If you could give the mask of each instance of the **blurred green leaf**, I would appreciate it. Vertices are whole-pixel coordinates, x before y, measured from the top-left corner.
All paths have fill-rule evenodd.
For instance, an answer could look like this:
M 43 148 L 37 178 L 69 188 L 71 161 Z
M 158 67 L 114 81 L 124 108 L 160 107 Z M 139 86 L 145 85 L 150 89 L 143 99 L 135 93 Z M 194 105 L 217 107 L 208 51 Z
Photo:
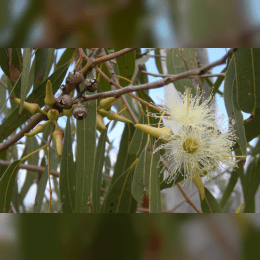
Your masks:
M 68 116 L 67 120 L 65 132 L 65 136 L 63 142 L 63 149 L 61 158 L 60 175 L 59 181 L 60 185 L 60 196 L 62 208 L 62 212 L 65 213 L 71 213 L 74 211 L 75 205 L 76 182 L 75 167 L 73 157 L 72 144 L 71 127 L 70 123 L 70 119 Z
M 260 153 L 260 138 L 258 138 L 258 141 L 252 151 L 251 156 L 255 156 Z
M 237 84 L 235 76 L 235 67 L 234 58 L 232 58 L 227 71 L 224 86 L 224 96 L 225 106 L 229 117 L 231 121 L 230 121 L 234 128 L 236 135 L 239 139 L 237 141 L 240 147 L 242 154 L 242 155 L 246 155 L 247 140 L 246 140 L 243 117 L 242 113 L 238 107 L 237 102 L 236 96 L 237 94 L 237 87 L 236 89 Z
M 46 80 L 47 79 L 53 65 L 54 61 L 54 53 L 55 49 L 53 48 L 49 48 L 47 49 L 48 55 L 48 56 L 46 68 L 43 80 Z
M 46 166 L 44 171 L 41 177 L 38 187 L 36 195 L 35 200 L 34 206 L 33 213 L 41 213 L 42 206 L 45 193 L 47 183 L 48 179 L 48 166 Z M 50 159 L 50 164 L 51 166 L 54 160 L 57 155 L 56 153 L 52 155 Z
M 41 83 L 45 74 L 46 69 L 47 67 L 48 53 L 48 49 L 44 48 L 38 48 L 35 53 L 35 65 L 34 82 L 34 89 Z
M 87 204 L 91 199 L 91 192 L 94 170 L 95 159 L 96 139 L 96 100 L 87 102 L 88 114 L 86 118 L 82 120 L 77 120 L 77 136 L 76 159 L 76 196 L 75 213 L 89 213 L 89 207 Z
M 198 67 L 197 57 L 196 48 L 184 48 L 182 52 L 182 55 L 183 59 L 185 62 L 187 66 L 188 70 L 195 69 L 199 68 Z
M 20 164 L 21 160 L 16 160 L 11 163 L 6 170 L 0 180 L 0 213 L 8 213 L 9 211 L 12 194 L 15 180 L 18 169 L 18 165 Z
M 167 66 L 168 74 L 178 74 L 187 71 L 184 60 L 183 61 L 182 55 L 179 49 L 180 48 L 172 48 L 167 51 L 167 55 L 166 62 Z M 174 86 L 178 92 L 184 93 L 186 87 L 191 89 L 191 93 L 194 97 L 196 94 L 196 90 L 194 86 L 193 85 L 192 80 L 187 78 L 188 79 L 177 80 L 179 81 L 174 82 Z
M 206 187 L 204 187 L 205 189 L 205 199 L 202 201 L 200 197 L 201 202 L 201 206 L 203 213 L 211 213 L 207 205 L 207 201 L 212 211 L 212 213 L 222 213 L 222 210 L 216 199 L 214 197 Z
M 100 196 L 101 192 L 100 192 L 102 176 L 102 171 L 104 164 L 105 147 L 107 134 L 107 130 L 103 130 L 100 135 L 96 151 L 95 160 L 95 166 L 93 178 L 92 190 L 93 208 L 93 212 L 95 213 L 99 213 L 100 211 Z M 105 126 L 108 128 L 108 125 Z
M 160 160 L 160 154 L 161 153 L 157 152 L 156 153 L 152 153 L 151 160 L 150 172 L 149 185 L 149 213 L 161 213 L 161 205 L 160 186 L 160 172 L 158 167 L 157 166 Z M 150 142 L 153 147 L 152 150 L 154 151 L 159 145 L 159 141 L 155 141 L 155 140 L 156 139 L 151 136 L 149 137 L 151 138 Z
M 164 74 L 163 71 L 162 66 L 162 62 L 160 57 L 155 57 L 155 60 L 158 71 L 160 74 Z M 161 55 L 160 50 L 160 48 L 156 48 L 155 51 L 155 55 Z
M 118 65 L 119 75 L 130 80 L 132 79 L 133 74 L 135 70 L 135 51 L 133 51 L 121 56 L 116 58 L 117 64 Z M 120 86 L 124 87 L 130 84 L 129 83 L 129 82 L 124 79 L 120 78 L 118 78 Z M 115 52 L 119 51 L 122 49 L 114 48 Z
M 30 48 L 24 48 L 23 51 L 23 66 L 21 82 L 21 87 L 20 102 L 19 111 L 18 113 L 20 114 L 23 108 L 23 104 L 25 100 L 27 92 L 27 88 L 29 87 L 29 79 L 31 60 L 32 54 Z

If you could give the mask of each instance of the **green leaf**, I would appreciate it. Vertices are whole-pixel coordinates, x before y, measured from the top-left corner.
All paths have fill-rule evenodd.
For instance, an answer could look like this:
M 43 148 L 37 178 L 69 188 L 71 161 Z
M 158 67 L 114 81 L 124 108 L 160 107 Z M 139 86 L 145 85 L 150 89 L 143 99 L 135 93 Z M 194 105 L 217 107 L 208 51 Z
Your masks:
M 105 147 L 107 134 L 107 130 L 103 130 L 100 135 L 97 147 L 95 159 L 95 168 L 93 178 L 92 190 L 93 206 L 93 212 L 95 213 L 99 213 L 100 211 L 100 196 L 101 192 L 100 192 L 102 177 L 102 171 L 104 163 Z M 108 128 L 108 124 L 106 127 Z
M 55 49 L 53 48 L 49 48 L 47 49 L 48 55 L 47 64 L 43 80 L 46 80 L 47 79 L 53 65 L 54 59 L 54 53 Z
M 6 161 L 7 159 L 7 150 L 2 151 L 4 152 L 0 152 L 0 160 Z M 0 167 L 0 179 L 4 173 L 6 169 L 5 167 L 1 166 Z
M 30 48 L 24 48 L 23 51 L 23 66 L 21 84 L 21 89 L 20 100 L 21 98 L 20 104 L 19 111 L 18 113 L 20 114 L 23 108 L 23 104 L 25 100 L 27 92 L 27 88 L 29 87 L 29 79 L 31 60 L 32 54 Z
M 162 66 L 162 62 L 160 57 L 155 57 L 155 61 L 159 74 L 164 74 L 163 71 Z M 155 55 L 161 55 L 160 50 L 160 48 L 156 48 L 155 51 Z
M 119 73 L 119 75 L 130 80 L 131 80 L 135 70 L 135 50 L 117 58 L 116 59 L 118 67 Z M 119 82 L 120 86 L 124 87 L 130 84 L 129 83 L 129 82 L 123 79 L 119 78 Z M 118 50 L 122 50 L 118 48 L 115 48 L 115 52 L 120 51 Z
M 111 185 L 113 185 L 116 180 L 117 180 L 124 170 L 126 166 L 127 160 L 129 155 L 128 152 L 129 146 L 132 139 L 133 134 L 135 130 L 135 127 L 131 124 L 125 124 L 125 126 L 121 139 L 118 154 L 116 163 L 115 163 L 113 176 L 111 181 Z
M 183 61 L 182 55 L 179 49 L 180 48 L 172 48 L 167 51 L 167 55 L 166 62 L 167 66 L 168 74 L 178 74 L 187 71 L 184 60 Z M 192 83 L 192 80 L 187 78 L 188 79 L 177 80 L 179 81 L 174 82 L 174 87 L 175 87 L 177 91 L 181 92 L 183 94 L 185 90 L 185 87 L 190 88 L 191 88 L 191 93 L 194 97 L 196 94 L 196 90 Z
M 161 205 L 160 186 L 160 172 L 158 167 L 157 166 L 160 160 L 160 154 L 161 153 L 157 152 L 156 153 L 152 153 L 151 164 L 150 170 L 149 189 L 149 201 L 150 199 L 149 207 L 149 213 L 161 213 Z M 159 145 L 159 141 L 155 141 L 153 140 L 155 139 L 150 136 L 151 140 L 150 141 L 153 145 L 153 152 Z
M 132 175 L 134 171 L 134 167 L 129 166 L 129 168 L 125 170 L 122 174 L 111 186 L 105 198 L 105 200 L 103 204 L 103 213 L 129 213 L 131 205 L 132 197 L 131 191 L 132 181 Z
M 260 138 L 258 138 L 258 141 L 252 151 L 251 156 L 255 156 L 260 153 Z
M 89 207 L 86 203 L 90 202 L 91 190 L 95 164 L 95 159 L 96 137 L 96 110 L 97 106 L 96 103 L 96 99 L 91 101 L 87 102 L 88 114 L 86 118 L 82 120 L 77 120 L 77 137 L 76 160 L 76 194 L 75 213 L 89 213 Z
M 40 84 L 42 81 L 45 74 L 45 73 L 47 66 L 48 53 L 48 49 L 44 48 L 39 48 L 36 50 L 35 57 L 35 65 L 34 82 L 34 88 L 36 88 L 36 85 Z
M 259 187 L 260 181 L 260 173 L 259 175 L 260 170 L 260 166 L 259 162 L 257 158 L 254 158 L 250 164 L 247 169 L 246 176 L 246 189 L 245 202 L 244 213 L 255 213 L 255 196 L 257 191 Z
M 222 209 L 223 209 L 225 205 L 230 197 L 235 187 L 238 180 L 238 173 L 236 170 L 232 172 L 227 186 L 222 196 L 221 200 L 219 204 Z
M 0 213 L 8 213 L 9 211 L 12 194 L 15 180 L 18 169 L 18 165 L 20 164 L 21 160 L 16 160 L 10 164 L 4 173 L 0 180 Z
M 182 52 L 182 55 L 183 59 L 185 62 L 189 70 L 193 69 L 197 69 L 198 67 L 197 57 L 196 48 L 184 48 Z
M 62 66 L 56 69 L 52 75 L 47 79 L 42 82 L 29 96 L 26 101 L 29 102 L 38 103 L 41 108 L 44 105 L 45 91 L 47 80 L 50 80 L 52 83 L 54 93 L 58 90 L 66 74 L 69 64 L 70 63 L 67 63 Z M 0 142 L 1 142 L 8 137 L 11 133 L 28 120 L 28 118 L 32 116 L 30 112 L 26 110 L 20 115 L 17 118 L 18 110 L 18 106 L 17 108 L 13 110 L 11 114 L 6 118 L 0 126 Z
M 149 142 L 147 147 L 144 148 L 140 156 L 136 166 L 133 178 L 132 193 L 134 198 L 137 202 L 142 203 L 144 194 L 148 196 L 149 192 L 150 178 L 150 172 L 152 156 L 151 143 Z
M 234 58 L 232 58 L 227 71 L 224 86 L 224 96 L 225 106 L 229 117 L 231 121 L 230 121 L 234 128 L 236 135 L 239 139 L 237 141 L 240 147 L 242 154 L 242 155 L 246 155 L 246 151 L 247 143 L 245 134 L 245 130 L 243 124 L 244 122 L 242 113 L 238 107 L 237 102 L 236 96 L 237 92 L 237 84 L 235 76 L 235 67 Z
M 46 166 L 44 171 L 42 175 L 38 186 L 37 193 L 35 199 L 34 208 L 33 212 L 36 213 L 40 213 L 41 211 L 43 200 L 45 193 L 47 183 L 48 179 L 48 166 Z M 50 159 L 50 164 L 51 166 L 57 154 L 56 153 L 52 155 Z
M 135 65 L 134 72 L 131 79 L 132 83 L 133 81 L 134 80 L 136 76 L 138 71 L 139 71 L 139 69 L 138 65 L 140 64 L 142 65 L 149 60 L 150 56 L 149 54 L 146 55 L 140 58 L 135 60 Z M 129 86 L 129 83 L 128 84 Z
M 208 203 L 211 209 L 212 213 L 223 213 L 221 208 L 217 201 L 207 188 L 205 186 L 205 199 L 202 201 L 200 197 L 201 202 L 201 206 L 203 213 L 211 213 L 207 205 L 207 202 L 205 201 L 208 201 Z
M 71 131 L 70 118 L 67 118 L 64 141 L 63 142 L 63 149 L 61 158 L 60 173 L 60 196 L 62 208 L 62 212 L 65 213 L 71 213 L 74 211 L 75 205 L 76 181 L 75 168 L 74 159 L 73 161 L 72 140 Z
M 142 131 L 140 129 L 136 128 L 132 139 L 129 148 L 129 154 L 133 154 L 137 156 L 137 158 L 139 158 L 146 144 L 148 135 Z M 138 121 L 138 124 L 147 124 L 147 120 L 144 114 L 142 113 Z

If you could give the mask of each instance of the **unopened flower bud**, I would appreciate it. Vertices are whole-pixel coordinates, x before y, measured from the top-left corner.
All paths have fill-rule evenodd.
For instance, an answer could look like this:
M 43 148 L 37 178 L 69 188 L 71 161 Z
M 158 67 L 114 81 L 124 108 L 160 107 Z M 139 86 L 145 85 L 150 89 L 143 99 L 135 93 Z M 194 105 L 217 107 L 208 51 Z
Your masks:
M 52 121 L 56 121 L 58 119 L 59 115 L 59 114 L 58 110 L 54 109 L 50 109 L 47 114 L 48 119 Z
M 78 105 L 77 105 L 74 107 L 72 113 L 73 111 L 73 116 L 78 120 L 83 120 L 87 115 L 88 110 L 86 106 L 80 104 Z
M 128 123 L 132 123 L 131 121 L 126 118 L 121 116 L 117 114 L 113 111 L 107 111 L 104 109 L 100 109 L 99 108 L 98 113 L 104 117 L 106 117 L 111 120 L 114 120 L 123 122 Z
M 68 95 L 63 95 L 57 99 L 57 105 L 62 108 L 65 109 L 70 109 L 72 106 L 73 105 L 71 97 Z
M 84 77 L 82 73 L 83 72 L 81 72 L 77 70 L 73 70 L 73 71 L 69 73 L 67 78 L 66 79 L 66 83 L 78 85 L 82 82 L 84 81 Z
M 56 100 L 53 94 L 52 85 L 50 80 L 48 80 L 46 86 L 46 95 L 44 100 L 45 104 L 50 106 L 51 108 L 56 102 Z
M 162 143 L 167 143 L 172 137 L 174 135 L 170 128 L 167 127 L 157 128 L 147 125 L 141 124 L 135 124 L 135 127 L 146 133 L 151 135 L 157 138 L 161 138 L 160 139 Z
M 24 108 L 30 112 L 30 113 L 35 114 L 40 112 L 41 110 L 38 104 L 34 103 L 32 103 L 24 102 L 23 104 L 23 108 Z M 13 98 L 14 101 L 19 105 L 20 105 L 20 99 L 16 98 Z
M 111 107 L 112 105 L 118 98 L 110 97 L 108 98 L 102 99 L 99 104 L 99 105 L 98 109 L 103 108 L 103 109 L 107 109 Z
M 34 129 L 28 133 L 25 133 L 25 136 L 30 137 L 42 132 L 44 132 L 45 127 L 46 126 L 42 124 L 38 124 L 35 128 L 36 129 Z
M 62 142 L 64 134 L 63 130 L 56 130 L 53 132 L 53 136 L 56 142 L 56 149 L 59 157 L 61 157 L 62 153 Z
M 88 78 L 86 79 L 85 79 L 84 83 L 84 87 L 85 87 L 87 91 L 94 92 L 98 89 L 98 83 L 96 79 L 94 78 Z
M 101 115 L 97 114 L 96 126 L 97 130 L 101 132 L 102 131 L 107 129 L 104 124 L 103 121 L 103 119 Z

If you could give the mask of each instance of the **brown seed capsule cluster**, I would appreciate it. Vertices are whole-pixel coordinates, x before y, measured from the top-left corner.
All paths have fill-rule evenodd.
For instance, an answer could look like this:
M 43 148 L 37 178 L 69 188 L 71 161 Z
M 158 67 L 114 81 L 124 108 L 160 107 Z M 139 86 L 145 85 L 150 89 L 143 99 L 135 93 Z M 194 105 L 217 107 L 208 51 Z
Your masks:
M 60 96 L 57 100 L 57 105 L 63 109 L 69 109 L 71 108 L 73 104 L 72 99 L 70 96 L 65 94 L 65 95 Z
M 72 112 L 74 117 L 78 120 L 83 120 L 87 115 L 88 110 L 87 107 L 83 106 L 85 105 L 78 104 L 78 105 L 74 107 Z
M 87 78 L 86 80 L 85 78 L 84 85 L 84 89 L 88 90 L 86 91 L 95 92 L 98 88 L 98 83 L 96 79 L 94 78 Z
M 61 90 L 62 88 L 63 94 L 68 94 L 75 89 L 75 88 L 79 90 L 79 85 L 84 81 L 84 77 L 83 73 L 77 70 L 73 70 L 71 73 L 70 71 L 66 79 L 66 85 L 62 85 Z

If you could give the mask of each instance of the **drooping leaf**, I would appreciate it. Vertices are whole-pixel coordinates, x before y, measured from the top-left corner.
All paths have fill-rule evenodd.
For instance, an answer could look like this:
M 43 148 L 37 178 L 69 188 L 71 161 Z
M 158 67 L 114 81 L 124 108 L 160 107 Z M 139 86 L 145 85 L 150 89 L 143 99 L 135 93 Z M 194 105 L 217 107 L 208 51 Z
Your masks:
M 13 189 L 14 184 L 16 176 L 18 169 L 18 165 L 20 164 L 21 160 L 16 160 L 10 164 L 4 173 L 0 180 L 0 213 L 8 213 L 9 211 L 10 205 Z
M 95 158 L 95 166 L 93 178 L 92 193 L 93 205 L 93 209 L 94 213 L 99 213 L 100 211 L 100 196 L 101 192 L 100 192 L 102 177 L 102 171 L 104 163 L 105 147 L 107 134 L 107 130 L 103 130 L 100 135 L 97 147 Z M 106 127 L 108 128 L 108 124 Z
M 65 213 L 71 213 L 74 211 L 75 205 L 76 182 L 75 167 L 75 166 L 73 158 L 72 143 L 71 131 L 70 118 L 67 118 L 67 120 L 64 139 L 63 142 L 63 147 L 61 159 L 60 174 L 60 179 L 59 177 L 60 185 L 60 195 L 62 208 L 62 212 Z
M 167 55 L 166 62 L 167 66 L 168 74 L 178 74 L 187 71 L 187 69 L 184 62 L 180 51 L 179 48 L 172 48 L 167 51 Z M 175 82 L 174 83 L 174 87 L 175 87 L 177 91 L 181 92 L 183 94 L 185 90 L 185 86 L 186 87 L 191 89 L 191 93 L 194 97 L 196 95 L 196 91 L 194 85 L 193 87 L 192 80 L 188 78 L 186 79 L 179 80 Z
M 205 186 L 205 199 L 202 201 L 200 198 L 201 204 L 201 206 L 203 213 L 210 213 L 210 211 L 208 207 L 207 203 L 207 201 L 211 209 L 212 213 L 222 213 L 222 210 L 220 206 L 215 198 Z
M 33 212 L 36 213 L 40 213 L 42 208 L 43 201 L 45 194 L 46 187 L 48 179 L 48 166 L 46 166 L 44 171 L 41 177 L 38 187 L 35 199 L 34 207 Z M 53 154 L 50 159 L 50 164 L 51 166 L 54 160 L 57 155 L 58 154 Z
M 160 74 L 164 74 L 163 72 L 161 58 L 159 57 L 155 57 L 155 60 L 158 71 Z M 155 55 L 161 55 L 160 50 L 160 48 L 156 48 L 155 51 Z
M 151 160 L 150 172 L 149 185 L 149 213 L 161 213 L 161 205 L 160 186 L 160 172 L 158 167 L 157 166 L 160 160 L 160 154 L 161 153 L 157 152 L 156 153 L 152 153 Z M 150 136 L 151 140 L 150 141 L 152 145 L 153 143 L 153 151 L 159 146 L 159 142 L 155 141 L 155 139 Z
M 131 80 L 135 70 L 135 51 L 133 51 L 116 58 L 117 64 L 118 65 L 119 75 L 130 80 Z M 119 78 L 119 84 L 123 87 L 129 85 L 129 81 L 128 83 L 126 80 Z M 119 51 L 122 49 L 115 48 L 115 52 Z
M 244 125 L 243 116 L 239 108 L 238 108 L 236 96 L 237 94 L 237 84 L 235 76 L 235 68 L 234 57 L 230 62 L 229 67 L 227 71 L 226 76 L 224 87 L 224 97 L 225 105 L 228 115 L 229 116 L 231 121 L 230 121 L 234 128 L 236 136 L 238 137 L 237 141 L 240 147 L 242 154 L 242 155 L 246 155 L 246 142 L 247 144 L 245 133 Z
M 25 100 L 27 93 L 27 88 L 29 88 L 29 79 L 31 60 L 32 54 L 30 48 L 24 48 L 23 51 L 23 66 L 21 84 L 20 105 L 18 113 L 20 114 L 23 108 L 23 104 Z
M 91 196 L 91 190 L 95 164 L 96 135 L 96 100 L 87 102 L 88 114 L 86 118 L 82 120 L 77 120 L 77 137 L 76 160 L 76 196 L 75 213 L 89 213 L 89 207 L 86 203 L 90 202 Z

